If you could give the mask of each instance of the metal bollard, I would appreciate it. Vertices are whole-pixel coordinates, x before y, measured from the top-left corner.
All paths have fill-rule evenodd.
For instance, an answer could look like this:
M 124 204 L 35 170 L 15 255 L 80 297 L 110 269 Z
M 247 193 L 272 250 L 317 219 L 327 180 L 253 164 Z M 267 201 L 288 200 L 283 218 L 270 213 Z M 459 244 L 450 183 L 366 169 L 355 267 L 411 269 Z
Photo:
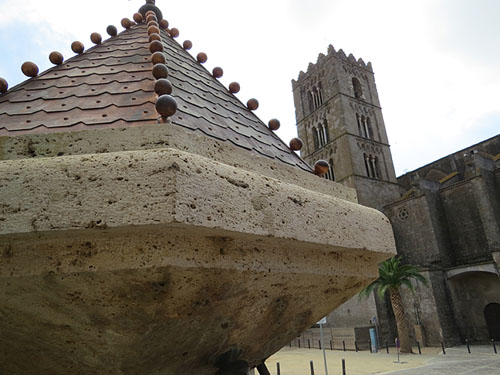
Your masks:
M 308 348 L 311 349 L 311 344 L 310 339 L 306 340 L 308 341 Z
M 420 356 L 422 354 L 421 349 L 420 343 L 417 341 L 417 346 L 419 354 Z
M 333 344 L 331 339 L 330 341 L 330 347 L 333 352 Z
M 385 340 L 386 353 L 389 354 L 389 349 L 388 342 L 389 341 Z
M 298 348 L 301 348 L 301 343 L 299 338 L 298 343 Z
M 344 353 L 346 351 L 346 347 L 344 339 L 343 341 L 343 349 Z
M 493 348 L 495 354 L 499 354 L 497 352 L 496 344 L 494 339 L 491 339 L 492 344 Z
M 321 344 L 321 340 L 318 340 L 319 346 L 320 351 L 322 348 Z
M 346 375 L 346 367 L 345 360 L 346 359 L 342 358 L 342 375 Z
M 443 353 L 443 355 L 446 355 L 445 347 L 443 342 L 441 342 L 442 349 Z
M 358 352 L 359 351 L 358 347 L 357 340 L 354 341 L 355 351 Z
M 470 346 L 469 344 L 469 340 L 467 339 L 465 339 L 466 344 L 467 348 L 469 354 L 471 354 Z
M 314 367 L 312 359 L 310 362 L 310 374 L 313 375 L 314 375 Z
M 281 374 L 280 369 L 280 364 L 281 363 L 277 362 L 277 375 L 280 375 Z

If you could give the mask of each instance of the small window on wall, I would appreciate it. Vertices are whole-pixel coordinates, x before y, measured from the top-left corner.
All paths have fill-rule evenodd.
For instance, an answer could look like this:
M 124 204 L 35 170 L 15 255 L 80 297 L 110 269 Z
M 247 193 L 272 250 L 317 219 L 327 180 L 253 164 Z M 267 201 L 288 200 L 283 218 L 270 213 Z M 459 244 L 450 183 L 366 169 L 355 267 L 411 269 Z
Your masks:
M 372 125 L 371 126 L 371 121 L 369 117 L 367 117 L 366 120 L 366 126 L 367 138 L 374 139 Z
M 309 91 L 308 94 L 308 98 L 309 110 L 311 113 L 314 109 L 314 101 L 312 92 Z
M 314 126 L 312 129 L 312 133 L 314 145 L 314 150 L 317 150 L 319 148 L 319 144 L 318 131 Z
M 353 77 L 352 79 L 352 83 L 354 92 L 354 96 L 359 99 L 363 98 L 363 93 L 361 84 L 357 77 Z
M 379 162 L 377 156 L 370 155 L 366 154 L 363 154 L 366 171 L 367 176 L 371 178 L 377 179 L 381 179 L 381 175 L 380 171 Z
M 322 86 L 320 82 L 318 86 L 318 91 L 319 101 L 320 105 L 322 105 L 324 101 L 323 96 L 322 90 Z
M 357 113 L 356 112 L 356 117 L 358 128 L 358 132 L 361 137 L 363 133 L 362 132 L 362 127 L 361 116 Z
M 323 129 L 324 133 L 325 143 L 326 145 L 329 141 L 329 136 L 328 123 L 326 119 L 323 122 Z

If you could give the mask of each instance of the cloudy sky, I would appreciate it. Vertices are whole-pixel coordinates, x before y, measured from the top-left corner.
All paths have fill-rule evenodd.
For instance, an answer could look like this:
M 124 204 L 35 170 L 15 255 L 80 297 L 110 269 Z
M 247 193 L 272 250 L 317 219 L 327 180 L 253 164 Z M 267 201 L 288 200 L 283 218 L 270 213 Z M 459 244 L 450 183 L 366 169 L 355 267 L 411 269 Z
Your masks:
M 254 96 L 261 103 L 257 114 L 264 122 L 273 117 L 280 118 L 282 125 L 279 135 L 287 141 L 296 134 L 291 82 L 311 62 L 315 62 L 320 52 L 326 53 L 329 44 L 373 64 L 396 169 L 398 175 L 497 134 L 500 130 L 500 0 L 260 0 L 246 1 L 224 0 L 156 0 L 170 24 L 180 30 L 178 41 L 193 40 L 193 56 L 202 51 L 208 54 L 207 68 L 222 66 L 225 72 L 222 82 L 238 81 L 242 87 L 239 97 L 243 102 Z M 87 0 L 83 1 L 53 0 L 0 0 L 0 77 L 6 78 L 11 87 L 25 79 L 20 72 L 21 63 L 28 60 L 36 62 L 42 71 L 49 68 L 48 54 L 55 49 L 62 52 L 66 58 L 73 56 L 69 46 L 73 40 L 80 40 L 90 47 L 90 34 L 96 30 L 104 36 L 107 25 L 114 24 L 121 30 L 120 21 L 123 17 L 132 17 L 145 0 Z

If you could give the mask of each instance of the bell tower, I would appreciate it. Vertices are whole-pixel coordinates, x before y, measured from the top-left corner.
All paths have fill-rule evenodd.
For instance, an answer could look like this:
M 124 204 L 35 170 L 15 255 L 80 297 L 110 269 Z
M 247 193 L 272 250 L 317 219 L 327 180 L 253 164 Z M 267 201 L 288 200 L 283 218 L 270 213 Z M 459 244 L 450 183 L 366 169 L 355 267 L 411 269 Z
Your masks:
M 353 188 L 357 191 L 359 203 L 381 210 L 384 205 L 399 198 L 399 192 L 391 154 L 371 63 L 365 64 L 362 59 L 356 60 L 352 54 L 347 57 L 343 50 L 336 51 L 330 44 L 327 55 L 320 54 L 315 65 L 311 63 L 305 73 L 301 71 L 297 81 L 292 81 L 298 133 L 304 144 L 301 155 L 308 163 L 312 164 L 321 159 L 328 161 L 331 167 L 325 177 Z

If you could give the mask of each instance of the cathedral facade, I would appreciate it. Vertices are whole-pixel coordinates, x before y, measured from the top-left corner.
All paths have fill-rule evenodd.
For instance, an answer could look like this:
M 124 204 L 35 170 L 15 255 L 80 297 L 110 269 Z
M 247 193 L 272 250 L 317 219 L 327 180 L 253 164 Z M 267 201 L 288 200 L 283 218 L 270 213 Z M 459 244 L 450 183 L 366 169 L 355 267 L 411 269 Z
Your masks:
M 372 65 L 330 46 L 327 55 L 320 54 L 316 63 L 309 65 L 307 72 L 301 72 L 297 80 L 292 81 L 298 133 L 304 144 L 301 156 L 310 164 L 322 159 L 329 162 L 330 168 L 327 178 L 355 189 L 360 203 L 384 212 L 391 221 L 399 254 L 405 262 L 419 266 L 429 282 L 429 286 L 416 285 L 417 292 L 404 294 L 407 317 L 414 327 L 415 340 L 430 345 L 437 345 L 441 342 L 451 345 L 469 340 L 479 342 L 500 338 L 500 135 L 479 143 L 396 178 L 389 144 L 376 87 Z M 331 313 L 328 318 L 330 325 L 339 328 L 350 327 L 377 326 L 381 340 L 392 341 L 397 334 L 389 301 L 373 296 L 364 302 L 355 297 Z

